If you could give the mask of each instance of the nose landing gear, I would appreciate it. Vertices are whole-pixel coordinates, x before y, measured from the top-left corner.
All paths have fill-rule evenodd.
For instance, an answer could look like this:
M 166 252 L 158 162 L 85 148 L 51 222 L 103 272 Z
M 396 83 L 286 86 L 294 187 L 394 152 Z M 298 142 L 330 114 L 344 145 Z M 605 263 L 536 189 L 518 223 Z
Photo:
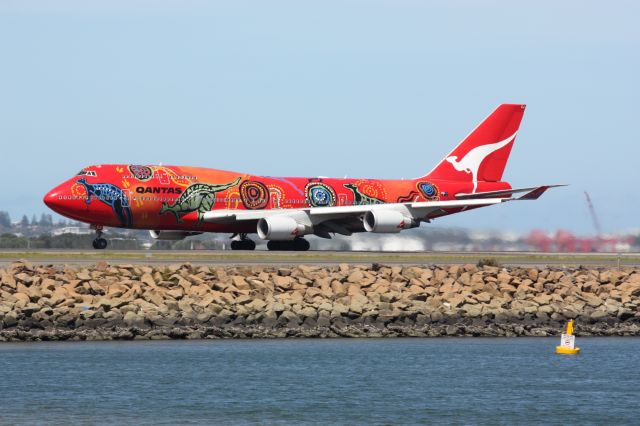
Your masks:
M 97 238 L 93 240 L 92 244 L 94 249 L 104 249 L 107 247 L 108 243 L 106 239 L 102 238 Z
M 96 237 L 93 241 L 92 244 L 94 249 L 99 249 L 101 250 L 106 248 L 108 244 L 108 241 L 104 238 L 102 238 L 103 231 L 103 227 L 99 225 L 93 226 L 96 232 Z

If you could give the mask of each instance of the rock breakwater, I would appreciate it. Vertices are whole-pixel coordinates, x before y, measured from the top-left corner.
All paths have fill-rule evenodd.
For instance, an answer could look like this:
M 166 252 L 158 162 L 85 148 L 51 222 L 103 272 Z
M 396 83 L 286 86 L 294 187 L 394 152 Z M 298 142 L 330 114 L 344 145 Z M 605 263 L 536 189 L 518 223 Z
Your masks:
M 202 338 L 332 337 L 433 336 L 535 336 L 558 335 L 568 319 L 576 319 L 578 335 L 640 335 L 640 269 L 622 269 L 479 267 L 474 265 L 428 266 L 342 265 L 337 266 L 241 267 L 177 265 L 155 266 L 98 264 L 91 267 L 45 266 L 16 262 L 0 270 L 0 341 Z

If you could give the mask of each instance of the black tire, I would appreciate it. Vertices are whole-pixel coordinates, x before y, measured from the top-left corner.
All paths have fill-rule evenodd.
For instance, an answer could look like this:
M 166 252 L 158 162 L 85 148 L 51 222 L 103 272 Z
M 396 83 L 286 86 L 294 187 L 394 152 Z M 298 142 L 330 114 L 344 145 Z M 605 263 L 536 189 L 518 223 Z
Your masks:
M 95 239 L 92 241 L 92 245 L 94 249 L 99 249 L 97 241 L 97 239 Z
M 302 238 L 297 238 L 293 241 L 294 245 L 294 250 L 299 251 L 308 251 L 310 248 L 310 244 L 306 239 Z
M 108 244 L 108 242 L 106 239 L 102 238 L 97 238 L 99 239 L 94 240 L 94 247 L 101 250 L 106 248 Z
M 256 243 L 252 240 L 248 239 L 242 241 L 243 250 L 253 251 L 256 247 Z
M 231 249 L 234 250 L 246 250 L 248 251 L 255 250 L 256 244 L 253 240 L 247 239 L 243 240 L 232 240 L 231 243 Z
M 283 250 L 282 246 L 282 242 L 278 241 L 270 240 L 267 244 L 267 249 L 270 251 L 274 251 Z
M 291 241 L 274 241 L 272 240 L 267 243 L 268 250 L 273 251 L 305 251 L 309 250 L 310 246 L 309 242 L 303 238 L 297 238 Z

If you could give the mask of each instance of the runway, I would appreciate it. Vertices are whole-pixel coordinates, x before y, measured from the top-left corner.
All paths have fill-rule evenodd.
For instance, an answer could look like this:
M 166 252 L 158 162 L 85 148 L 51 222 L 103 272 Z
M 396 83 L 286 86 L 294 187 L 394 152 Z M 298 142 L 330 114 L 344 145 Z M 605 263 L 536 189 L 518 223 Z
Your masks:
M 175 251 L 149 250 L 100 250 L 38 250 L 34 251 L 14 250 L 2 250 L 0 254 L 0 265 L 6 265 L 24 258 L 34 264 L 62 264 L 87 265 L 104 261 L 113 264 L 159 264 L 188 263 L 206 265 L 296 265 L 303 264 L 310 265 L 365 264 L 377 263 L 391 265 L 462 264 L 476 264 L 482 259 L 491 259 L 501 265 L 510 266 L 542 266 L 546 265 L 563 266 L 640 266 L 640 253 L 586 253 L 487 252 L 384 252 L 338 251 L 280 252 L 256 251 L 250 252 L 240 251 L 199 250 Z

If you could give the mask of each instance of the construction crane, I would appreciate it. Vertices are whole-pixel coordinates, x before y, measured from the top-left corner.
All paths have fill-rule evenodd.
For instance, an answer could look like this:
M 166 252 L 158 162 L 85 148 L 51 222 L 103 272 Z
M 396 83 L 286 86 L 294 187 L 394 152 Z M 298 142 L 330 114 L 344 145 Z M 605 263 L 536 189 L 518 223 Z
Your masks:
M 592 202 L 588 192 L 584 192 L 585 195 L 588 207 L 592 220 L 594 226 L 597 234 L 597 237 L 600 237 L 602 233 L 601 227 Z

